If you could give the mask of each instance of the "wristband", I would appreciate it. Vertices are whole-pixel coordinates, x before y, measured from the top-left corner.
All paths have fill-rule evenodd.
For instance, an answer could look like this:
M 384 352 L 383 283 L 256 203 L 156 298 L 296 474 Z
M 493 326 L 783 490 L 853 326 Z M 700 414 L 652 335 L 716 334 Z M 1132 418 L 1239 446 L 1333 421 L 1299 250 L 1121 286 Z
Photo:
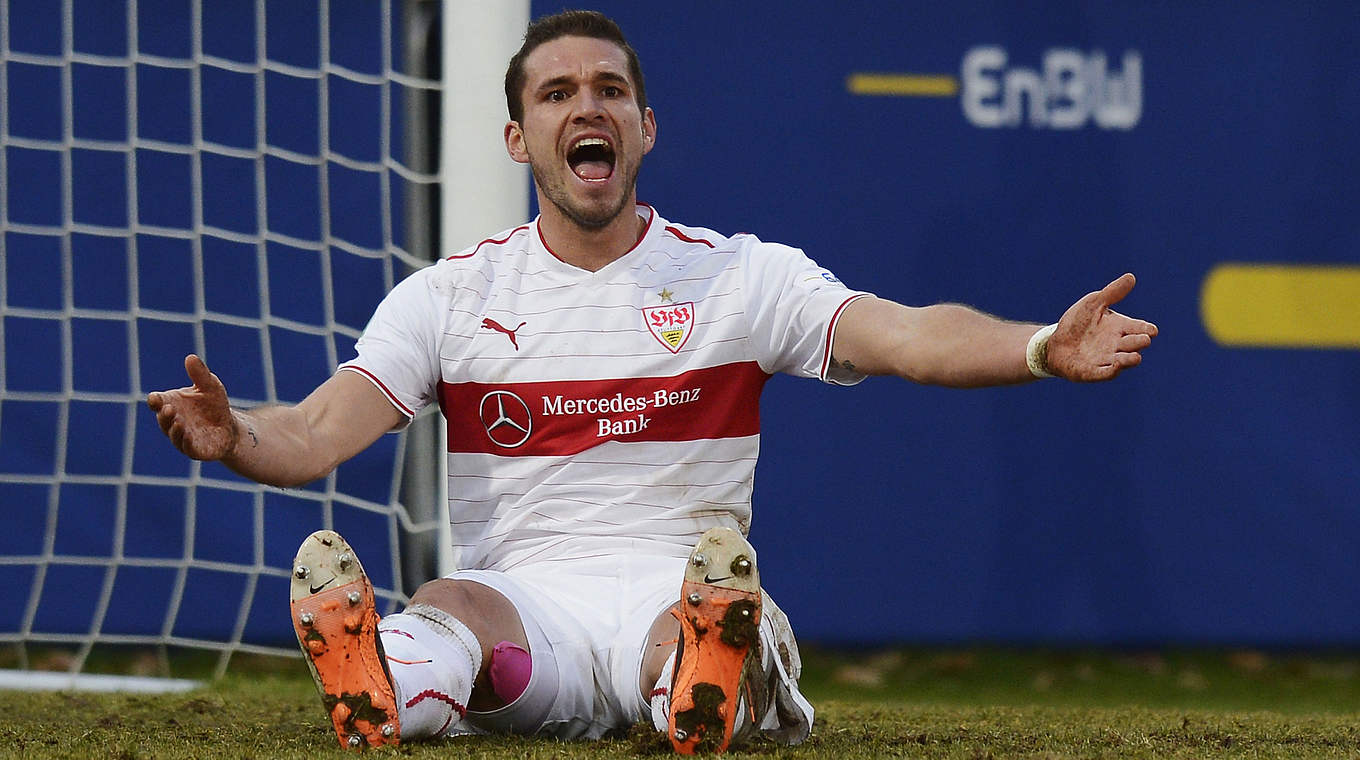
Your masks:
M 1026 360 L 1029 371 L 1037 378 L 1049 378 L 1056 376 L 1048 370 L 1047 357 L 1047 351 L 1049 339 L 1059 326 L 1055 323 L 1041 328 L 1032 335 L 1028 342 L 1026 350 Z

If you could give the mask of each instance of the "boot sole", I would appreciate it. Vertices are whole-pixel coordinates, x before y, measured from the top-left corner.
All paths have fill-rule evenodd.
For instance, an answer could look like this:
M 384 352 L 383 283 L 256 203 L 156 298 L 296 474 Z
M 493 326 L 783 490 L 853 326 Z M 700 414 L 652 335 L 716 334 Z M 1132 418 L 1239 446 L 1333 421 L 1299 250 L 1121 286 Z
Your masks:
M 301 545 L 296 556 L 290 590 L 292 620 L 297 639 L 341 746 L 351 749 L 400 743 L 400 731 L 395 697 L 377 633 L 378 618 L 372 586 L 351 546 L 335 531 L 323 530 L 312 534 Z
M 676 753 L 688 755 L 701 751 L 724 752 L 728 747 L 741 703 L 741 684 L 750 664 L 753 647 L 758 646 L 762 599 L 754 551 L 738 531 L 722 527 L 708 530 L 693 549 L 682 586 L 681 601 L 673 613 L 682 623 L 668 718 L 669 739 Z

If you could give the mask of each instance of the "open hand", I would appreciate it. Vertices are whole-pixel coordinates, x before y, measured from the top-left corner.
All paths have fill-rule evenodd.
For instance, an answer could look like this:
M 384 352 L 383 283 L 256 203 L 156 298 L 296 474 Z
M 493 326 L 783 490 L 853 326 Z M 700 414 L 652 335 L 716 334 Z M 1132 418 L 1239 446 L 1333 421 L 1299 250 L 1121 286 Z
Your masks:
M 193 385 L 188 387 L 149 393 L 147 400 L 148 406 L 156 413 L 159 426 L 181 452 L 196 460 L 217 460 L 223 458 L 235 448 L 239 435 L 237 424 L 230 407 L 224 385 L 197 355 L 191 354 L 185 358 L 185 369 Z
M 1074 381 L 1085 382 L 1109 380 L 1124 370 L 1138 365 L 1141 361 L 1140 351 L 1148 347 L 1158 332 L 1156 325 L 1115 312 L 1110 307 L 1129 294 L 1136 283 L 1134 275 L 1126 273 L 1100 290 L 1088 294 L 1079 300 L 1064 313 L 1048 343 L 1046 362 L 1048 370 L 1055 375 Z

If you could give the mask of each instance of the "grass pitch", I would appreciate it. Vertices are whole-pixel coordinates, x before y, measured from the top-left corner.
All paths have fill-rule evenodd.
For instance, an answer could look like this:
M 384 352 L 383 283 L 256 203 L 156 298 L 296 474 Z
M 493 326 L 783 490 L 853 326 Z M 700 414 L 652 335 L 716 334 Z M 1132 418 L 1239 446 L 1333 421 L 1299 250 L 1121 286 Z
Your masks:
M 1319 655 L 1224 652 L 1131 653 L 976 650 L 898 650 L 870 653 L 806 652 L 805 689 L 819 711 L 812 740 L 791 749 L 763 743 L 727 757 L 831 759 L 884 758 L 1160 758 L 1360 758 L 1360 657 L 1351 654 Z M 208 758 L 305 759 L 353 756 L 337 746 L 301 660 L 242 660 L 225 679 L 203 690 L 173 696 L 0 692 L 0 758 Z M 439 743 L 414 743 L 378 752 L 375 756 L 426 758 L 608 759 L 670 756 L 662 736 L 640 727 L 627 735 L 598 742 L 568 743 L 519 737 L 474 737 Z

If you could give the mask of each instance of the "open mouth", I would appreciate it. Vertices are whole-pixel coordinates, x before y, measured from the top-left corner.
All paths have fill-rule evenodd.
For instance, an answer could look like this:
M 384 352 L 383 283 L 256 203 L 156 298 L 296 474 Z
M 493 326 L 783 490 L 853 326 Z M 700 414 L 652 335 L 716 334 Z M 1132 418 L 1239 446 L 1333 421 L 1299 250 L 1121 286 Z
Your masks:
M 610 179 L 614 169 L 615 155 L 612 145 L 601 137 L 587 137 L 576 141 L 571 147 L 567 156 L 568 163 L 574 173 L 583 180 L 589 182 L 600 182 Z

